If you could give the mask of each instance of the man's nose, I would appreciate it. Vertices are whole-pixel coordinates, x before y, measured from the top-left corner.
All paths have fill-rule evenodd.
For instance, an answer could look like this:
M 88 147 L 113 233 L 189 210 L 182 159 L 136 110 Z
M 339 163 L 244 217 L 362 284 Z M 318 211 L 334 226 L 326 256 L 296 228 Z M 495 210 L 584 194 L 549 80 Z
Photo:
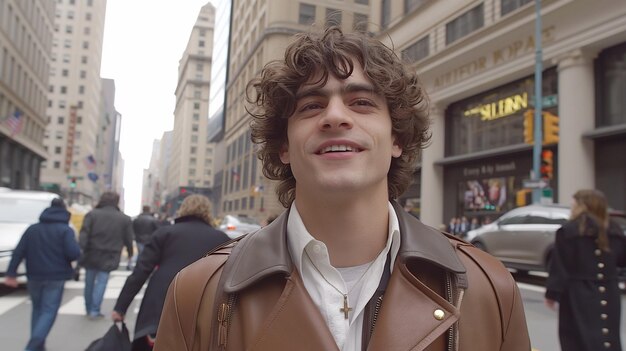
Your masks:
M 353 121 L 350 113 L 350 109 L 346 106 L 342 99 L 338 97 L 332 97 L 329 101 L 326 107 L 322 117 L 320 120 L 320 128 L 324 130 L 339 128 L 345 128 L 350 129 L 353 125 Z

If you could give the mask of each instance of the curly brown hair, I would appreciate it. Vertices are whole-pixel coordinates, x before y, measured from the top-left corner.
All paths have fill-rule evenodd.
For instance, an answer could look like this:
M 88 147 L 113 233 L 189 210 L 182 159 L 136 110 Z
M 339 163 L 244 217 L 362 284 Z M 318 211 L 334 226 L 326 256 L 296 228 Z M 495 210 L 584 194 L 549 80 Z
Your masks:
M 259 76 L 247 84 L 247 100 L 254 106 L 247 112 L 252 116 L 251 127 L 252 141 L 258 145 L 258 156 L 263 165 L 263 173 L 268 179 L 280 181 L 276 191 L 283 206 L 288 207 L 294 201 L 296 181 L 289 165 L 280 161 L 280 150 L 287 142 L 287 121 L 294 111 L 296 103 L 296 93 L 301 86 L 319 77 L 312 85 L 324 86 L 330 75 L 342 80 L 349 78 L 354 70 L 355 62 L 359 64 L 377 92 L 386 99 L 392 123 L 392 133 L 402 150 L 402 156 L 392 159 L 388 177 L 388 190 L 390 200 L 399 197 L 407 188 L 412 180 L 419 155 L 430 139 L 427 96 L 419 81 L 416 73 L 405 65 L 392 49 L 362 33 L 343 33 L 339 27 L 330 27 L 322 32 L 312 32 L 296 34 L 294 42 L 287 47 L 283 60 L 276 60 L 265 65 Z

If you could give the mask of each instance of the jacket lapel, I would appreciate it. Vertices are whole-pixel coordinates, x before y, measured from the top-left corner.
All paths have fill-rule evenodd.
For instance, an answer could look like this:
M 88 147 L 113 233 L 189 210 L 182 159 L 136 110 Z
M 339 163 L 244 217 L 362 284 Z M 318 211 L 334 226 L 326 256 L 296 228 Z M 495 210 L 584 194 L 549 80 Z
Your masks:
M 312 301 L 305 288 L 298 273 L 294 271 L 287 279 L 285 287 L 279 299 L 265 321 L 261 331 L 250 349 L 255 351 L 274 350 L 318 350 L 339 351 L 333 337 L 316 305 Z
M 407 271 L 406 266 L 396 264 L 388 285 L 378 319 L 367 350 L 375 351 L 384 350 L 412 350 L 416 351 L 423 350 L 442 334 L 458 320 L 459 312 L 456 308 L 429 288 Z

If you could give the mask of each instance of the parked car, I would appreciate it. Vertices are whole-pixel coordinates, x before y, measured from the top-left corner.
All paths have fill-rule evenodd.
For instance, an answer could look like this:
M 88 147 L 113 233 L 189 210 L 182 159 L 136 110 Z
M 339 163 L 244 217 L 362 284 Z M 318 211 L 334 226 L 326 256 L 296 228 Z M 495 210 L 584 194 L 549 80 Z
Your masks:
M 44 209 L 50 206 L 52 199 L 60 197 L 56 194 L 42 191 L 14 190 L 6 188 L 0 188 L 0 276 L 5 276 L 14 249 L 25 231 L 30 225 L 38 222 L 39 218 Z M 23 262 L 18 268 L 18 274 L 21 275 L 25 274 L 25 267 Z
M 501 260 L 506 267 L 515 269 L 520 273 L 525 273 L 531 270 L 536 271 L 546 271 L 550 261 L 554 244 L 556 231 L 570 218 L 570 207 L 556 204 L 554 205 L 532 205 L 513 209 L 491 223 L 469 232 L 466 239 L 479 248 Z M 611 218 L 619 224 L 626 235 L 626 214 L 618 211 L 609 211 Z
M 245 216 L 239 215 L 226 215 L 222 220 L 218 228 L 225 233 L 232 239 L 236 238 L 247 233 L 254 231 L 261 228 L 261 225 L 253 218 Z

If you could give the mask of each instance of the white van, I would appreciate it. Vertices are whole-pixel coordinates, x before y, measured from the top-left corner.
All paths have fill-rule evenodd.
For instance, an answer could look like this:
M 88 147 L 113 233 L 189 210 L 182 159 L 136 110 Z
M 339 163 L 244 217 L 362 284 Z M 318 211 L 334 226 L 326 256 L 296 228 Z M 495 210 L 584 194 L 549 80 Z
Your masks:
M 17 245 L 22 235 L 29 226 L 39 221 L 39 217 L 45 208 L 50 206 L 52 199 L 60 197 L 57 194 L 43 191 L 15 190 L 4 188 L 0 188 L 0 276 L 5 276 L 14 249 Z M 23 275 L 26 273 L 23 261 L 18 268 L 18 275 Z

